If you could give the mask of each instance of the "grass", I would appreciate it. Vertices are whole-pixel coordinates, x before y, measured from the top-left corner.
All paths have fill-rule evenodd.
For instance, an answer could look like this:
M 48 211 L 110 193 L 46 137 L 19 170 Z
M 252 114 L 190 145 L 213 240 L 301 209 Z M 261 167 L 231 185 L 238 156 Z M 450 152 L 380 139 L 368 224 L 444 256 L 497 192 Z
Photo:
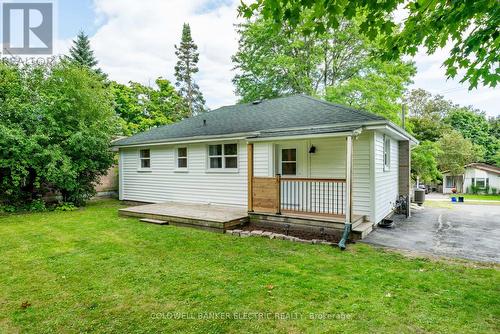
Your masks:
M 178 332 L 205 333 L 303 333 L 308 332 L 385 333 L 389 332 L 496 333 L 500 332 L 500 273 L 497 265 L 481 265 L 465 261 L 446 261 L 404 257 L 400 254 L 371 247 L 363 244 L 351 245 L 346 252 L 323 245 L 310 245 L 258 238 L 240 238 L 185 228 L 141 224 L 135 219 L 119 218 L 116 211 L 121 205 L 115 201 L 99 201 L 75 212 L 54 212 L 0 217 L 0 332 L 62 333 L 101 332 L 131 333 Z
M 489 194 L 490 195 L 480 194 L 453 194 L 449 196 L 451 197 L 455 197 L 462 196 L 467 200 L 467 199 L 472 200 L 483 200 L 496 201 L 500 201 L 500 194 L 495 195 Z

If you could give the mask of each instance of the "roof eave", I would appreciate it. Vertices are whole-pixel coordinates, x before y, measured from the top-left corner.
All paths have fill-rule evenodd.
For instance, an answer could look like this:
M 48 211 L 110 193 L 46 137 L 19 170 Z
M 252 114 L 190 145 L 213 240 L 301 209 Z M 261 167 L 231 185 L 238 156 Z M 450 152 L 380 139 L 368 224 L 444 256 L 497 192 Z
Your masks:
M 258 137 L 259 134 L 263 132 L 278 132 L 302 130 L 340 127 L 355 126 L 363 127 L 367 130 L 372 130 L 386 128 L 386 127 L 390 128 L 402 138 L 409 140 L 415 145 L 418 144 L 418 140 L 417 140 L 407 132 L 390 121 L 384 120 L 372 120 L 374 121 L 354 122 L 350 122 L 307 126 L 288 128 L 267 129 L 265 130 L 242 133 L 237 133 L 216 135 L 202 136 L 186 137 L 184 138 L 180 137 L 135 143 L 126 144 L 112 143 L 112 147 L 122 148 L 148 146 L 167 145 L 183 144 L 188 143 L 213 141 L 235 139 L 250 139 Z M 337 132 L 331 132 L 329 133 L 318 134 L 318 136 L 330 137 Z M 293 135 L 289 138 L 303 137 L 303 135 Z M 353 131 L 344 131 L 343 135 L 351 133 Z M 262 140 L 270 140 L 271 136 L 270 137 L 262 138 Z M 285 136 L 278 136 L 275 138 L 285 138 Z

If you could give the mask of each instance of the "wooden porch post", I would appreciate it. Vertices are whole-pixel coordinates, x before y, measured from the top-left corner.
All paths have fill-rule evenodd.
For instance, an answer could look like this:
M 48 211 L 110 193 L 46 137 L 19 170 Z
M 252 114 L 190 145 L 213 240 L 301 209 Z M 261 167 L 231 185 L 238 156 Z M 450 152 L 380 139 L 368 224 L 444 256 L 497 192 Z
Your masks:
M 253 190 L 254 168 L 254 147 L 253 143 L 248 143 L 247 146 L 247 159 L 248 169 L 247 173 L 248 183 L 248 210 L 249 212 L 253 212 Z
M 347 139 L 346 144 L 346 205 L 345 224 L 351 224 L 352 220 L 352 166 L 353 162 L 352 158 L 353 154 L 353 144 L 352 135 L 348 135 L 346 139 Z
M 276 213 L 279 215 L 281 215 L 281 175 L 279 174 L 277 174 L 275 179 L 276 181 L 277 192 L 276 205 Z

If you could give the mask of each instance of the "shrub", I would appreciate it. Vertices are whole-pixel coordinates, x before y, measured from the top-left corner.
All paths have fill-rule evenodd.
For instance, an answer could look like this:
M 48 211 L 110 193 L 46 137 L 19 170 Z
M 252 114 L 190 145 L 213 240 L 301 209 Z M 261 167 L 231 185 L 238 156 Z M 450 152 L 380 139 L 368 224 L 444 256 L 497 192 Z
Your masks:
M 47 210 L 45 204 L 45 202 L 41 199 L 36 199 L 38 200 L 34 200 L 26 206 L 25 211 L 36 212 L 42 212 Z
M 15 206 L 11 205 L 0 205 L 0 213 L 13 213 L 17 211 L 17 208 Z
M 55 208 L 55 211 L 72 211 L 77 210 L 77 207 L 72 203 L 67 202 L 63 202 Z
M 0 193 L 4 204 L 38 210 L 42 207 L 40 202 L 33 203 L 33 200 L 41 197 L 51 191 L 61 194 L 64 201 L 70 201 L 79 205 L 94 194 L 94 185 L 113 163 L 113 154 L 109 149 L 110 140 L 117 132 L 116 116 L 113 109 L 111 92 L 100 76 L 82 67 L 61 62 L 52 68 L 28 65 L 22 67 L 3 62 L 0 67 Z
M 496 189 L 498 188 L 492 187 L 491 188 L 491 194 L 496 195 L 498 190 Z
M 479 188 L 477 186 L 473 185 L 470 186 L 471 189 L 471 193 L 474 194 L 478 194 L 479 190 Z

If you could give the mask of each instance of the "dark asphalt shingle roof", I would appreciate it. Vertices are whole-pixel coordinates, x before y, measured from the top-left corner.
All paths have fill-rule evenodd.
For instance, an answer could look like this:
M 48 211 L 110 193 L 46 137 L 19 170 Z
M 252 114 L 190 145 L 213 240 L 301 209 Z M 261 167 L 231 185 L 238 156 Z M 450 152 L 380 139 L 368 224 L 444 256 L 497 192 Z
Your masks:
M 366 112 L 353 109 L 345 106 L 334 104 L 304 95 L 296 95 L 287 97 L 265 100 L 257 104 L 251 103 L 226 106 L 186 119 L 174 124 L 158 127 L 142 133 L 113 142 L 113 146 L 119 146 L 139 144 L 152 142 L 182 140 L 182 138 L 250 133 L 269 130 L 330 125 L 342 126 L 342 123 L 356 123 L 360 125 L 369 121 L 385 120 L 383 117 Z M 333 130 L 329 132 L 339 132 Z

